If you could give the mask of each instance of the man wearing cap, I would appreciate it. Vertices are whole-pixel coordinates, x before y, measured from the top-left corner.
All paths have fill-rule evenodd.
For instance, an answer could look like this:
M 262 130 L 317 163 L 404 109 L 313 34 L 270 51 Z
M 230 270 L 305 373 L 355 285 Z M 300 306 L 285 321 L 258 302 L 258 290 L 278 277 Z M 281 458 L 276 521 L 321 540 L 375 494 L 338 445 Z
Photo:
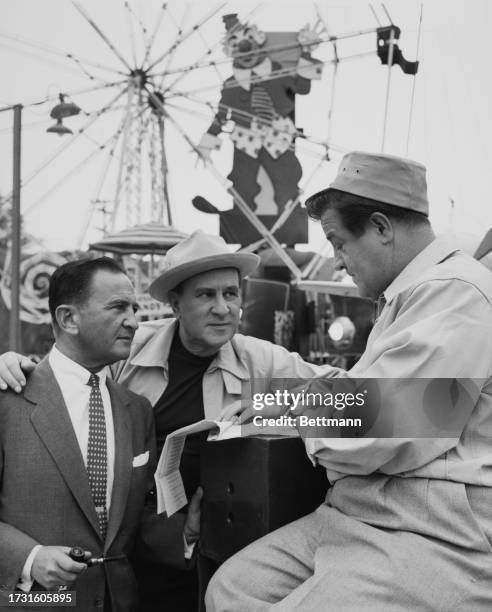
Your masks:
M 250 253 L 231 253 L 222 237 L 207 235 L 200 229 L 167 252 L 163 273 L 151 284 L 150 293 L 154 298 L 171 304 L 176 318 L 142 323 L 136 333 L 129 358 L 112 368 L 113 378 L 134 392 L 144 395 L 153 405 L 156 428 L 158 453 L 162 449 L 166 436 L 174 430 L 204 418 L 219 419 L 234 415 L 241 403 L 244 382 L 255 378 L 258 392 L 267 392 L 272 378 L 308 378 L 327 370 L 305 362 L 297 355 L 261 339 L 235 334 L 239 323 L 241 300 L 241 280 L 256 269 L 260 257 Z M 142 534 L 136 569 L 141 589 L 142 610 L 148 611 L 166 609 L 183 611 L 196 609 L 197 594 L 188 574 L 155 562 L 160 531 L 165 528 L 163 516 L 148 517 L 149 524 Z M 189 436 L 180 466 L 188 499 L 199 484 L 198 447 L 201 439 Z M 10 376 L 21 377 L 17 363 L 29 370 L 34 366 L 14 355 L 0 357 L 0 378 L 15 386 Z M 185 534 L 189 542 L 196 540 L 198 532 Z M 175 515 L 170 519 L 184 522 L 185 515 Z M 6 373 L 6 365 L 11 364 L 12 374 Z
M 461 426 L 447 434 L 447 420 L 455 417 L 451 395 L 429 407 L 444 415 L 440 434 L 414 436 L 305 438 L 308 456 L 325 467 L 332 486 L 323 505 L 313 513 L 262 538 L 227 561 L 213 577 L 206 596 L 207 612 L 232 612 L 344 610 L 438 611 L 461 610 L 485 611 L 492 609 L 492 400 L 492 277 L 486 268 L 459 250 L 448 237 L 435 237 L 429 223 L 425 168 L 416 162 L 385 155 L 352 152 L 343 158 L 335 181 L 326 189 L 309 198 L 306 204 L 310 217 L 319 220 L 335 250 L 337 265 L 351 274 L 362 295 L 379 301 L 380 312 L 360 360 L 347 374 L 353 378 L 397 379 L 397 384 L 418 379 L 450 379 L 474 383 L 468 396 L 470 413 L 457 415 Z M 405 416 L 425 428 L 425 414 L 408 395 L 395 394 L 389 407 L 383 396 L 380 409 L 394 411 L 395 432 Z

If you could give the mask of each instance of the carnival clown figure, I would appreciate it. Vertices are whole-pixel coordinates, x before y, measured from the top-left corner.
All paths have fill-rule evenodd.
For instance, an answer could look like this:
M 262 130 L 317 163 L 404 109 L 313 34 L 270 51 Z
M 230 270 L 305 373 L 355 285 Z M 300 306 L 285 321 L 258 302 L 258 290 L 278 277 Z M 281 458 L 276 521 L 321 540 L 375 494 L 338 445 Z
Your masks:
M 312 80 L 321 78 L 322 62 L 311 57 L 310 53 L 318 38 L 307 26 L 298 33 L 267 33 L 259 30 L 256 25 L 240 22 L 236 14 L 223 16 L 226 32 L 224 47 L 225 53 L 232 58 L 233 75 L 224 82 L 217 113 L 212 123 L 199 142 L 200 153 L 208 160 L 212 150 L 220 148 L 221 142 L 219 136 L 228 120 L 233 122 L 231 137 L 234 144 L 233 166 L 229 178 L 234 189 L 267 227 L 271 227 L 289 201 L 295 201 L 298 195 L 298 184 L 302 174 L 302 168 L 295 154 L 294 143 L 298 132 L 295 125 L 295 94 L 309 94 Z M 250 225 L 235 204 L 232 210 L 221 212 L 221 233 L 228 242 L 246 244 L 260 237 L 257 231 Z M 298 207 L 285 224 L 275 235 L 283 243 L 307 242 L 307 216 Z

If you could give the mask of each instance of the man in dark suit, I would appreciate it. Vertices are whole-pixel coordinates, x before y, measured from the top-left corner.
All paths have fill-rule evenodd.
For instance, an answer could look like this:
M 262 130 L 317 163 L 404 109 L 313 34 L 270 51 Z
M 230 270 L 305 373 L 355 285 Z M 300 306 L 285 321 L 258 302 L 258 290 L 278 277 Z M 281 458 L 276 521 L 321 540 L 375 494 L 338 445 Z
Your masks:
M 152 410 L 149 401 L 106 379 L 104 366 L 127 357 L 137 325 L 135 314 L 137 307 L 134 290 L 129 279 L 112 259 L 98 259 L 66 263 L 52 275 L 49 298 L 56 344 L 29 379 L 22 394 L 6 393 L 0 397 L 0 594 L 10 591 L 43 591 L 74 585 L 78 610 L 101 609 L 127 611 L 136 610 L 136 581 L 128 558 L 133 548 L 144 508 L 146 494 L 152 485 L 155 462 L 155 440 Z M 171 530 L 163 544 L 170 559 L 184 559 L 182 532 Z M 86 551 L 85 558 L 119 556 L 119 559 L 92 566 L 74 561 L 68 553 L 74 545 Z

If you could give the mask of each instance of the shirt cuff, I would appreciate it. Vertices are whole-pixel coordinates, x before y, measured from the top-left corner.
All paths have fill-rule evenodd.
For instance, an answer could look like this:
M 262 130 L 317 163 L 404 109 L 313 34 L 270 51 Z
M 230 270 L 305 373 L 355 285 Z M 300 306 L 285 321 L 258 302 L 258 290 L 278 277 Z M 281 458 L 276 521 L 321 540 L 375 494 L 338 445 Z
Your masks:
M 186 538 L 183 533 L 184 554 L 184 558 L 187 560 L 190 560 L 193 554 L 195 546 L 196 546 L 196 542 L 194 542 L 190 544 L 187 542 Z
M 35 557 L 42 545 L 36 545 L 32 550 L 27 558 L 22 570 L 21 577 L 19 582 L 16 586 L 21 590 L 25 592 L 29 592 L 31 590 L 34 580 L 31 575 L 32 565 Z

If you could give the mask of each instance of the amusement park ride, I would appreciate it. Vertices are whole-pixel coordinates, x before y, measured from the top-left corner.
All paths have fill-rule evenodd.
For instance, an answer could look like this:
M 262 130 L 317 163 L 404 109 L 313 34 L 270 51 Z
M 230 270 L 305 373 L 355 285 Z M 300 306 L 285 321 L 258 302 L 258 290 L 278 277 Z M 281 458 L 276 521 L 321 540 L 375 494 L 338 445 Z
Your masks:
M 314 23 L 296 31 L 262 31 L 260 22 L 250 13 L 243 15 L 229 12 L 226 2 L 215 6 L 187 28 L 174 20 L 172 3 L 162 4 L 149 29 L 127 1 L 122 5 L 129 23 L 128 48 L 120 49 L 80 2 L 72 1 L 75 10 L 107 48 L 116 66 L 89 60 L 29 40 L 0 33 L 0 39 L 21 48 L 34 49 L 76 65 L 86 75 L 89 85 L 75 91 L 59 91 L 50 117 L 56 121 L 45 131 L 64 137 L 58 148 L 21 180 L 23 188 L 85 137 L 96 142 L 97 148 L 64 175 L 46 192 L 24 205 L 23 213 L 28 214 L 97 157 L 101 167 L 77 244 L 79 254 L 92 229 L 100 225 L 102 236 L 90 243 L 91 250 L 117 253 L 124 261 L 136 284 L 146 318 L 166 315 L 166 310 L 145 294 L 148 277 L 158 270 L 160 255 L 187 234 L 176 227 L 175 207 L 169 187 L 170 181 L 192 179 L 170 177 L 169 131 L 183 139 L 192 155 L 220 185 L 233 206 L 226 211 L 213 204 L 197 183 L 193 203 L 178 203 L 219 219 L 220 233 L 227 242 L 261 254 L 260 275 L 245 282 L 242 331 L 284 344 L 309 359 L 350 365 L 362 351 L 372 322 L 372 304 L 360 299 L 352 283 L 335 281 L 332 261 L 321 254 L 297 251 L 295 245 L 308 243 L 308 218 L 300 202 L 311 179 L 345 148 L 334 145 L 331 136 L 338 73 L 345 60 L 376 54 L 389 71 L 384 113 L 386 118 L 392 67 L 397 63 L 405 74 L 416 75 L 419 63 L 407 61 L 397 43 L 401 33 L 382 4 L 387 25 L 382 25 L 372 7 L 378 26 L 336 35 L 330 31 L 319 8 Z M 48 312 L 46 306 L 46 282 L 54 267 L 74 254 L 39 253 L 23 259 L 20 265 L 21 320 L 28 333 L 23 333 L 24 351 L 41 354 L 46 348 Z M 325 139 L 313 137 L 296 124 L 296 97 L 309 95 L 314 81 L 325 79 L 330 72 L 330 105 L 326 110 L 329 130 Z M 3 300 L 1 318 L 11 305 L 10 261 L 7 255 L 0 285 Z M 355 56 L 343 55 L 343 41 L 360 37 L 371 41 L 369 50 Z M 223 32 L 216 44 L 208 45 L 203 34 L 204 26 L 214 20 L 222 22 Z M 181 54 L 196 37 L 206 49 L 179 67 Z M 229 146 L 233 167 L 228 175 L 213 159 Z M 107 117 L 119 117 L 104 140 L 97 138 L 100 122 Z M 101 106 L 93 112 L 82 111 L 89 96 L 107 96 Z M 175 25 L 173 37 L 161 38 L 162 24 Z M 188 129 L 188 122 L 199 120 L 202 126 L 200 136 Z M 300 187 L 305 157 L 311 157 L 310 170 Z M 74 133 L 70 125 L 75 115 L 86 116 Z M 52 96 L 22 106 L 54 104 Z M 330 47 L 331 53 L 320 59 L 315 50 Z M 381 147 L 384 151 L 385 120 Z

